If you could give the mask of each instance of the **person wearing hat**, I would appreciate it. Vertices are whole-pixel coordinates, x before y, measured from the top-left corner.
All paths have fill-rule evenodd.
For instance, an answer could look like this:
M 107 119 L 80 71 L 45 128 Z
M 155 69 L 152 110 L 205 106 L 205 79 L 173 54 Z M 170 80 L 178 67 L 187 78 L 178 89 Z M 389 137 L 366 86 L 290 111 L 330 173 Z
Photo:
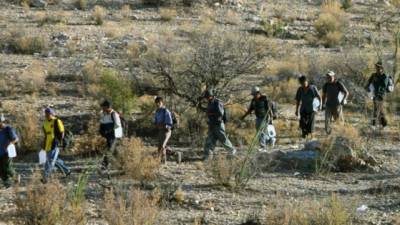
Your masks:
M 313 138 L 315 118 L 316 113 L 321 107 L 319 104 L 317 108 L 315 108 L 314 103 L 316 98 L 321 103 L 321 98 L 319 93 L 317 87 L 313 85 L 310 85 L 306 76 L 303 75 L 299 77 L 299 82 L 301 86 L 298 88 L 295 99 L 296 101 L 296 111 L 295 113 L 296 117 L 300 117 L 299 125 L 302 132 L 302 137 L 305 138 L 310 137 L 308 138 Z
M 7 149 L 10 144 L 15 144 L 18 140 L 17 134 L 16 133 L 14 129 L 10 126 L 6 124 L 6 120 L 3 114 L 0 117 L 0 176 L 2 180 L 5 187 L 7 188 L 11 186 L 12 184 L 11 178 L 13 177 L 14 173 L 12 166 L 11 158 L 8 157 Z
M 101 136 L 105 138 L 107 143 L 108 150 L 106 154 L 104 154 L 101 168 L 104 170 L 108 168 L 110 161 L 116 154 L 116 147 L 118 138 L 115 135 L 116 128 L 117 129 L 122 129 L 122 125 L 120 116 L 112 107 L 111 103 L 107 100 L 106 100 L 101 103 L 102 112 L 102 116 L 100 120 L 100 132 Z
M 390 92 L 389 88 L 392 82 L 390 76 L 386 75 L 384 71 L 383 65 L 381 61 L 378 61 L 375 65 L 376 72 L 371 75 L 368 81 L 366 88 L 367 92 L 372 92 L 373 96 L 374 110 L 373 114 L 372 125 L 375 126 L 380 123 L 384 129 L 388 124 L 388 120 L 387 120 L 384 108 L 385 108 L 384 102 L 386 94 Z
M 45 108 L 45 120 L 43 125 L 43 129 L 45 136 L 43 144 L 43 148 L 47 154 L 47 159 L 44 167 L 44 171 L 42 181 L 44 183 L 46 183 L 48 178 L 52 172 L 55 166 L 63 172 L 67 176 L 69 176 L 71 172 L 70 170 L 59 156 L 60 150 L 59 146 L 63 146 L 62 145 L 65 129 L 62 120 L 56 117 L 55 112 L 52 108 Z
M 236 154 L 236 150 L 233 146 L 231 142 L 228 138 L 225 131 L 225 125 L 226 119 L 224 106 L 223 102 L 215 97 L 213 90 L 206 90 L 203 94 L 203 98 L 207 99 L 208 103 L 207 108 L 203 110 L 206 112 L 208 119 L 208 133 L 204 148 L 204 159 L 208 159 L 212 158 L 214 149 L 217 141 L 219 140 L 222 144 L 225 149 L 229 151 L 231 157 Z
M 342 108 L 345 103 L 349 93 L 344 84 L 336 79 L 334 71 L 328 71 L 326 75 L 327 82 L 323 85 L 322 92 L 322 109 L 325 110 L 325 130 L 327 134 L 331 134 L 331 129 L 330 125 L 332 121 L 337 121 L 340 117 L 343 123 L 343 115 Z
M 259 134 L 259 141 L 260 147 L 259 151 L 265 152 L 267 150 L 266 147 L 266 131 L 267 127 L 266 124 L 268 124 L 272 123 L 272 120 L 274 116 L 273 113 L 272 106 L 270 102 L 266 96 L 261 94 L 260 89 L 259 87 L 253 87 L 251 91 L 251 96 L 252 94 L 253 98 L 247 111 L 241 118 L 243 120 L 250 114 L 254 111 L 256 116 L 256 129 Z M 261 130 L 259 129 L 264 128 Z

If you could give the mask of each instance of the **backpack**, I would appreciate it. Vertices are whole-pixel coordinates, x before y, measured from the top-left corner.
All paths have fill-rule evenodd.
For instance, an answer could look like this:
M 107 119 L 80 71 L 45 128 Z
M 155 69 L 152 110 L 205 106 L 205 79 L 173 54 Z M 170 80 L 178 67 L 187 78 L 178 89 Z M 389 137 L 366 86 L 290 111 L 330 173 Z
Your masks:
M 179 127 L 180 121 L 176 113 L 175 112 L 170 110 L 172 121 L 172 125 L 171 130 L 172 130 Z M 167 110 L 166 108 L 164 111 L 164 115 L 167 111 Z
M 72 132 L 71 131 L 64 128 L 64 135 L 59 131 L 58 122 L 59 121 L 63 122 L 57 118 L 54 121 L 54 131 L 55 137 L 61 144 L 61 146 L 63 149 L 67 149 L 71 147 L 73 143 L 74 139 L 74 136 Z
M 114 118 L 113 113 L 117 113 L 119 116 L 121 124 L 123 131 L 124 136 L 127 136 L 128 132 L 128 123 L 126 119 L 121 115 L 122 114 L 114 110 L 112 113 L 111 118 L 114 124 L 115 122 Z

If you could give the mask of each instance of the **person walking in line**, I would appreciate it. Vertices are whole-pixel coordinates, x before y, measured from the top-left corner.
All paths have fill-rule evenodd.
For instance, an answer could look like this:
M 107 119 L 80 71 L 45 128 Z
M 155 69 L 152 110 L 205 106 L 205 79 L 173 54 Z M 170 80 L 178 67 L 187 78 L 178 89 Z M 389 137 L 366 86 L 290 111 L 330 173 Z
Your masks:
M 12 185 L 12 181 L 11 179 L 14 175 L 14 170 L 12 166 L 12 162 L 11 158 L 9 158 L 7 150 L 8 146 L 12 144 L 17 144 L 15 143 L 19 140 L 15 131 L 11 126 L 6 124 L 6 121 L 4 115 L 1 115 L 0 118 L 0 176 L 2 180 L 5 187 L 8 188 Z
M 60 150 L 59 146 L 62 146 L 62 142 L 64 137 L 64 131 L 65 131 L 63 123 L 60 119 L 56 117 L 55 112 L 52 108 L 45 108 L 45 120 L 43 125 L 44 137 L 45 135 L 43 148 L 47 153 L 47 159 L 45 164 L 43 177 L 42 180 L 43 183 L 46 183 L 55 166 L 61 170 L 66 176 L 69 176 L 71 172 L 70 170 L 59 156 Z
M 325 110 L 325 130 L 327 134 L 331 134 L 331 122 L 340 119 L 344 122 L 343 113 L 343 107 L 349 94 L 349 92 L 341 81 L 337 80 L 333 71 L 329 71 L 326 75 L 327 81 L 324 85 L 322 89 L 322 110 Z
M 215 146 L 218 139 L 222 144 L 225 149 L 229 151 L 230 158 L 236 154 L 236 150 L 233 146 L 231 142 L 228 138 L 225 131 L 226 116 L 224 106 L 222 101 L 215 97 L 213 90 L 206 90 L 201 97 L 207 99 L 208 103 L 207 108 L 202 110 L 206 112 L 208 119 L 208 132 L 207 137 L 204 148 L 204 160 L 212 159 Z
M 103 155 L 103 159 L 101 169 L 105 171 L 108 167 L 112 158 L 116 156 L 117 152 L 116 151 L 116 146 L 119 139 L 122 138 L 123 133 L 121 120 L 120 116 L 112 107 L 109 101 L 105 100 L 101 105 L 102 109 L 102 116 L 100 122 L 100 132 L 101 136 L 105 138 L 107 143 L 107 152 Z
M 273 114 L 272 105 L 266 96 L 261 94 L 259 87 L 253 87 L 251 91 L 253 98 L 247 111 L 240 119 L 243 120 L 250 114 L 254 111 L 256 116 L 256 122 L 255 120 L 256 129 L 259 134 L 259 141 L 260 147 L 259 151 L 266 152 L 267 150 L 267 124 L 271 124 L 274 116 Z
M 372 97 L 374 106 L 374 110 L 373 114 L 372 125 L 375 127 L 379 123 L 384 129 L 388 125 L 388 121 L 386 116 L 385 107 L 385 98 L 387 93 L 393 91 L 394 84 L 392 79 L 389 75 L 385 74 L 382 62 L 380 61 L 375 64 L 376 72 L 371 75 L 368 81 L 366 88 L 368 92 L 372 93 Z
M 173 124 L 173 120 L 171 111 L 166 108 L 162 97 L 156 97 L 155 99 L 155 103 L 157 107 L 157 109 L 155 113 L 154 122 L 156 127 L 158 131 L 157 140 L 158 138 L 158 153 L 162 163 L 166 163 L 167 159 L 167 145 L 172 133 Z
M 299 79 L 300 86 L 297 91 L 295 99 L 296 101 L 296 110 L 295 114 L 298 118 L 300 114 L 300 126 L 302 133 L 303 139 L 308 137 L 312 139 L 314 132 L 315 115 L 317 111 L 321 109 L 321 105 L 315 104 L 316 99 L 320 103 L 321 99 L 320 95 L 316 86 L 310 85 L 306 77 L 307 76 L 302 75 Z

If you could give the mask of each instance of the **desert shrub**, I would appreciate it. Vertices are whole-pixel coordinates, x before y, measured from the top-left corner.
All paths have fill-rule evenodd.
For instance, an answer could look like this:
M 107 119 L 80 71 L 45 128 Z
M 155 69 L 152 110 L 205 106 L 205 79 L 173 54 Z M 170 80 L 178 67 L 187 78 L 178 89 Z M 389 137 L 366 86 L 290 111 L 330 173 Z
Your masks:
M 45 88 L 46 79 L 46 75 L 44 66 L 37 61 L 33 61 L 31 65 L 19 75 L 18 80 L 20 82 L 21 88 L 21 92 L 24 93 L 33 93 L 38 92 L 43 89 Z
M 107 10 L 103 7 L 96 5 L 94 8 L 93 12 L 92 13 L 92 17 L 96 24 L 98 25 L 102 25 L 104 22 L 104 18 L 107 13 Z
M 314 27 L 316 30 L 316 36 L 321 42 L 324 46 L 329 47 L 333 47 L 340 43 L 343 32 L 348 23 L 348 19 L 346 14 L 341 7 L 338 1 L 334 0 L 326 0 L 322 5 L 321 9 L 321 13 L 318 18 L 314 23 Z
M 144 146 L 143 142 L 138 138 L 132 138 L 128 139 L 124 139 L 119 147 L 118 152 L 118 159 L 122 168 L 128 177 L 142 181 L 150 181 L 155 179 L 157 175 L 159 166 L 160 166 L 160 161 L 157 157 L 153 157 L 151 154 L 155 152 L 153 148 Z
M 160 15 L 160 19 L 163 21 L 170 21 L 176 18 L 177 14 L 177 13 L 176 9 L 170 8 L 161 8 L 159 11 Z
M 324 225 L 328 224 L 333 225 L 352 225 L 353 216 L 350 211 L 345 208 L 345 203 L 333 194 L 330 199 L 322 201 L 299 201 L 302 203 L 297 203 L 281 201 L 276 203 L 271 208 L 267 208 L 266 213 L 265 220 L 263 224 L 267 225 Z
M 56 13 L 58 14 L 47 12 L 39 12 L 36 14 L 38 25 L 41 26 L 42 26 L 46 24 L 51 24 L 66 23 L 66 19 L 64 14 L 60 13 Z
M 165 1 L 163 0 L 141 0 L 142 4 L 152 6 L 158 6 L 163 5 Z
M 71 152 L 75 154 L 96 154 L 102 152 L 106 146 L 106 142 L 104 138 L 99 135 L 98 130 L 99 129 L 98 120 L 95 116 L 92 117 L 94 118 L 90 120 L 88 126 L 87 132 L 83 134 L 76 137 L 74 141 L 74 144 L 71 149 Z
M 237 165 L 233 159 L 228 159 L 226 156 L 222 155 L 218 155 L 216 159 L 212 160 L 209 161 L 209 165 L 207 167 L 207 171 L 211 176 L 214 180 L 215 184 L 220 185 L 227 187 L 231 187 L 232 185 L 233 178 L 235 177 L 237 170 Z
M 267 86 L 265 88 L 265 93 L 272 99 L 280 103 L 293 103 L 294 101 L 294 97 L 299 86 L 297 79 L 293 78 L 286 80 L 282 80 L 273 82 L 269 82 Z
M 76 0 L 75 5 L 75 7 L 81 10 L 87 10 L 88 8 L 88 0 Z
M 124 19 L 128 19 L 131 13 L 131 9 L 130 5 L 124 5 L 121 9 L 121 14 Z
M 45 36 L 28 34 L 27 32 L 23 31 L 12 31 L 5 34 L 1 39 L 0 48 L 13 53 L 18 54 L 28 54 L 41 53 L 48 48 L 48 41 L 43 37 Z
M 353 5 L 353 1 L 351 0 L 343 0 L 341 1 L 342 7 L 344 10 L 350 9 Z
M 287 23 L 281 19 L 275 19 L 271 20 L 263 21 L 262 25 L 266 33 L 269 37 L 277 37 L 284 38 L 287 33 L 287 28 L 286 30 Z
M 112 190 L 105 193 L 104 200 L 104 209 L 103 211 L 105 220 L 111 225 L 150 225 L 155 224 L 158 217 L 159 211 L 157 204 L 158 199 L 150 197 L 144 192 L 138 189 L 134 189 L 126 193 L 119 193 L 119 195 L 115 194 Z
M 53 181 L 45 185 L 42 185 L 37 183 L 33 183 L 27 186 L 26 191 L 26 196 L 18 192 L 18 187 L 17 190 L 16 205 L 18 214 L 25 224 L 30 225 L 40 225 L 57 224 L 62 221 L 63 210 L 65 207 L 65 203 L 67 199 L 67 191 L 63 185 L 56 181 Z
M 40 112 L 36 111 L 33 107 L 24 107 L 21 109 L 17 109 L 13 110 L 12 115 L 15 115 L 15 121 L 12 122 L 13 127 L 17 130 L 19 138 L 19 142 L 20 148 L 22 152 L 37 151 L 40 147 L 40 142 L 44 139 L 41 133 L 42 129 L 40 127 L 39 122 L 39 116 Z

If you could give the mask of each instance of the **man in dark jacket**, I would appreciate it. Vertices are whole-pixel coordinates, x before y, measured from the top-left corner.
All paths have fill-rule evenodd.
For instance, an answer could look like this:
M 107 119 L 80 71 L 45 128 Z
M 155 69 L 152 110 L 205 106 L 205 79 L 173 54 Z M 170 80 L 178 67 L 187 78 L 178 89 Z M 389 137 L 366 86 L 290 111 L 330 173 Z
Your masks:
M 296 110 L 295 114 L 298 118 L 300 111 L 300 127 L 302 131 L 302 137 L 305 138 L 309 137 L 313 138 L 314 129 L 315 115 L 318 110 L 320 110 L 320 104 L 315 108 L 313 104 L 316 98 L 321 102 L 321 98 L 319 94 L 318 90 L 315 85 L 310 85 L 306 77 L 304 75 L 299 78 L 300 86 L 296 94 Z
M 6 188 L 10 187 L 12 183 L 10 178 L 12 178 L 14 174 L 14 171 L 12 167 L 11 158 L 8 157 L 7 148 L 10 144 L 15 144 L 18 140 L 18 138 L 14 129 L 10 126 L 5 124 L 5 119 L 3 115 L 1 115 L 0 118 L 0 178 L 2 179 L 3 183 Z
M 259 139 L 260 147 L 259 151 L 266 151 L 266 138 L 267 140 L 266 134 L 267 124 L 271 123 L 273 118 L 273 112 L 271 108 L 271 104 L 266 96 L 261 94 L 259 87 L 254 87 L 251 92 L 251 94 L 253 98 L 247 111 L 241 118 L 243 121 L 243 119 L 254 111 L 256 116 L 256 127 L 257 131 L 259 134 Z
M 391 83 L 390 77 L 384 73 L 383 63 L 379 61 L 375 64 L 376 72 L 372 74 L 368 81 L 366 88 L 368 92 L 372 92 L 373 97 L 374 109 L 372 124 L 373 126 L 377 125 L 377 121 L 381 124 L 383 128 L 387 126 L 388 122 L 386 117 L 384 100 L 386 95 L 389 91 L 390 81 Z
M 167 161 L 167 145 L 172 133 L 173 121 L 172 115 L 171 111 L 166 108 L 164 104 L 163 98 L 159 96 L 155 98 L 155 103 L 157 107 L 157 109 L 155 113 L 154 120 L 155 125 L 158 131 L 157 140 L 158 138 L 158 153 L 162 163 L 166 163 Z
M 230 156 L 236 155 L 236 150 L 233 146 L 231 142 L 227 137 L 225 131 L 225 123 L 224 119 L 225 112 L 223 103 L 218 99 L 214 95 L 213 90 L 206 90 L 203 94 L 203 98 L 206 98 L 208 101 L 208 105 L 205 111 L 208 117 L 208 135 L 205 143 L 204 150 L 204 159 L 212 158 L 213 151 L 218 140 L 222 143 L 223 147 L 230 152 Z
M 325 129 L 328 135 L 331 133 L 331 129 L 330 125 L 332 120 L 337 121 L 340 117 L 343 123 L 343 113 L 342 108 L 346 101 L 347 97 L 349 93 L 343 83 L 336 79 L 334 71 L 329 71 L 326 75 L 327 81 L 324 85 L 322 89 L 322 108 L 325 109 Z

